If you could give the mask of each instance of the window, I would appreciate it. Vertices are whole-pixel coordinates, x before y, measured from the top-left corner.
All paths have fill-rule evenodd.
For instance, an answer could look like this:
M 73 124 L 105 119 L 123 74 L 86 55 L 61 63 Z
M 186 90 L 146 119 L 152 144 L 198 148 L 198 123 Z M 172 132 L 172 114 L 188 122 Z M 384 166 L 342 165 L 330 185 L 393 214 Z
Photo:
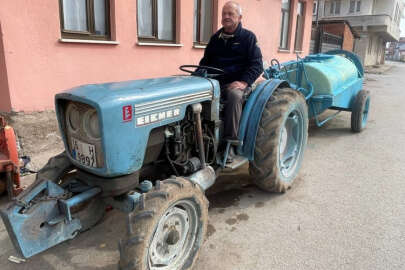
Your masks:
M 354 13 L 355 9 L 355 7 L 356 1 L 350 1 L 349 13 Z
M 318 1 L 314 1 L 313 8 L 313 13 L 311 14 L 316 15 L 317 15 L 318 7 Z
M 302 2 L 298 2 L 297 9 L 296 31 L 295 36 L 295 41 L 294 50 L 297 51 L 302 51 L 303 36 L 304 30 L 304 9 L 305 11 L 304 6 L 305 4 Z
M 194 0 L 194 30 L 193 35 L 194 43 L 201 44 L 208 44 L 210 38 L 213 33 L 213 25 L 212 21 L 213 15 L 213 0 Z
M 354 1 L 350 1 L 349 13 L 360 12 L 361 10 L 361 1 L 356 1 L 352 0 Z
M 109 0 L 59 0 L 60 1 L 61 25 L 62 38 L 87 39 L 110 40 L 109 17 Z
M 340 14 L 341 2 L 340 0 L 335 0 L 337 1 L 331 1 L 330 6 L 330 15 L 336 15 Z
M 137 0 L 137 6 L 138 36 L 140 40 L 147 41 L 174 42 L 176 37 L 176 25 L 175 21 L 176 17 L 176 0 Z
M 360 12 L 361 10 L 361 1 L 357 1 L 356 12 Z
M 291 5 L 290 0 L 282 0 L 282 6 L 281 13 L 282 11 L 281 18 L 281 32 L 280 43 L 279 45 L 280 49 L 288 49 L 289 34 L 290 22 L 290 11 Z

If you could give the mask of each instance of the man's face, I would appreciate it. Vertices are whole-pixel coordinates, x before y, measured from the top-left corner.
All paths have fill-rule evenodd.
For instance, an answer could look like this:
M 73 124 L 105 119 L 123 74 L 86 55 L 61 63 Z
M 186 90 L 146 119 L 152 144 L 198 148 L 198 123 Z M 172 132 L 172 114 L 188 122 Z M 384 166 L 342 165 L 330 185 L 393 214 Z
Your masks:
M 231 5 L 225 5 L 222 10 L 222 22 L 221 20 L 222 25 L 225 29 L 226 30 L 235 30 L 240 21 L 242 16 L 238 14 L 238 13 L 235 7 Z

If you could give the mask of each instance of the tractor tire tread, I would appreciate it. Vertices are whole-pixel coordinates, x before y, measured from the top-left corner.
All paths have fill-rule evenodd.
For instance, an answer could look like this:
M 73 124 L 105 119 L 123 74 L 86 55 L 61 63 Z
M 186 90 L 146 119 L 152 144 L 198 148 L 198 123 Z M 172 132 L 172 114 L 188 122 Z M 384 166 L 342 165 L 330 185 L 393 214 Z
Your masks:
M 274 92 L 272 97 L 268 101 L 262 114 L 262 117 L 259 124 L 259 130 L 256 139 L 256 143 L 254 151 L 254 160 L 251 161 L 249 167 L 249 172 L 252 177 L 254 183 L 260 188 L 266 191 L 283 193 L 292 185 L 289 183 L 283 182 L 280 178 L 277 165 L 278 155 L 279 136 L 281 131 L 281 127 L 292 102 L 299 103 L 307 105 L 304 98 L 298 91 L 288 88 L 279 88 Z M 305 140 L 307 136 L 308 118 L 305 118 L 306 124 L 305 133 Z
M 177 186 L 181 189 L 184 188 L 184 185 L 179 181 L 175 179 L 167 179 L 166 181 L 165 179 L 165 184 L 172 184 Z
M 352 132 L 357 133 L 361 132 L 364 128 L 363 123 L 362 125 L 363 119 L 363 115 L 364 107 L 366 102 L 369 97 L 370 92 L 365 90 L 360 90 L 355 99 L 351 115 L 351 128 Z
M 133 213 L 128 214 L 133 218 L 127 218 L 127 233 L 121 243 L 125 243 L 129 240 L 139 235 L 143 237 L 144 241 L 133 246 L 121 245 L 120 252 L 120 256 L 119 269 L 124 270 L 136 257 L 137 263 L 133 269 L 138 270 L 144 270 L 149 269 L 147 260 L 149 244 L 155 229 L 161 217 L 169 206 L 178 201 L 187 198 L 192 199 L 199 205 L 201 229 L 201 239 L 194 245 L 198 245 L 192 252 L 182 269 L 191 269 L 195 262 L 198 256 L 200 247 L 203 243 L 206 236 L 208 220 L 208 201 L 205 196 L 203 191 L 188 180 L 180 177 L 176 177 L 161 181 L 159 191 L 153 189 L 147 193 L 142 194 L 141 201 L 136 207 Z
M 141 211 L 135 215 L 131 216 L 132 223 L 136 222 L 137 220 L 145 218 L 151 218 L 155 215 L 155 211 L 149 210 L 145 210 Z

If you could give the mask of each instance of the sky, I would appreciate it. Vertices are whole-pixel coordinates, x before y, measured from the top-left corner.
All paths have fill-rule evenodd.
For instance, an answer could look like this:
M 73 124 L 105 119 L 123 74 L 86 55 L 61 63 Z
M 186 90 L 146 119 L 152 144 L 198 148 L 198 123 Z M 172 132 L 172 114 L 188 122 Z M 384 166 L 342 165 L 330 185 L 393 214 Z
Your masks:
M 401 17 L 400 27 L 401 33 L 401 37 L 405 37 L 405 15 L 404 13 L 402 19 Z M 405 0 L 402 1 L 405 3 Z
M 402 17 L 400 26 L 401 32 L 401 37 L 405 37 L 405 18 L 403 18 Z

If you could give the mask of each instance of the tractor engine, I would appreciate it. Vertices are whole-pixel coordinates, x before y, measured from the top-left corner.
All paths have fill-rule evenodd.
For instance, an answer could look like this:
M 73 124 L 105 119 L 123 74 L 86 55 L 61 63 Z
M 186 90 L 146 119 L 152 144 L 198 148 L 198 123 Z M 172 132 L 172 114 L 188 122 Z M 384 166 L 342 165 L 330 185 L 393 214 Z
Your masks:
M 191 109 L 186 112 L 186 116 L 183 120 L 166 126 L 164 131 L 165 143 L 163 151 L 165 157 L 176 175 L 189 175 L 201 169 L 202 165 L 199 150 L 197 136 L 196 120 Z M 215 162 L 215 158 L 217 150 L 217 145 L 214 133 L 214 125 L 209 121 L 204 121 L 204 118 L 202 121 L 202 134 L 204 145 L 205 164 L 211 165 Z

